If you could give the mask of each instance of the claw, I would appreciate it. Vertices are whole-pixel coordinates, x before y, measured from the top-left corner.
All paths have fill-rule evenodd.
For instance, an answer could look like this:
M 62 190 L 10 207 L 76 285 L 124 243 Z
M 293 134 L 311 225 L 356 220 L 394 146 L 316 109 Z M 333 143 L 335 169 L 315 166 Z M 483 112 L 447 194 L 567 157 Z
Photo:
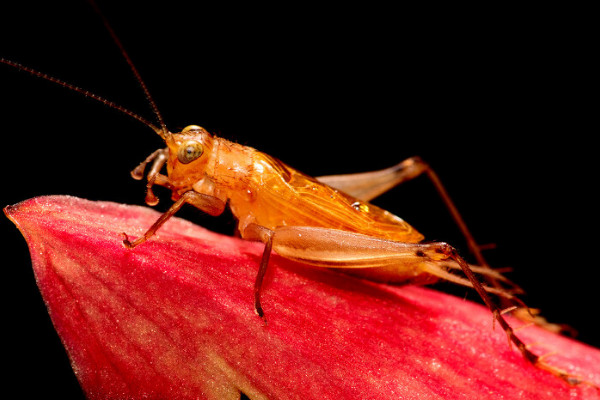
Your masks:
M 127 234 L 123 232 L 121 235 L 123 238 L 122 244 L 128 249 L 132 249 L 135 247 L 129 239 Z

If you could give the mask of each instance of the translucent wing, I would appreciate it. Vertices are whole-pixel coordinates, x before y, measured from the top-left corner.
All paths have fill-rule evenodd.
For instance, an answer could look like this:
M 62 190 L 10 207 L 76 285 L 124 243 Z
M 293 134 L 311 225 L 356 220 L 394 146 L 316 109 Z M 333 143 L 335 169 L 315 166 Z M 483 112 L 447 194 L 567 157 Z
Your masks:
M 402 219 L 385 210 L 329 186 L 288 166 L 280 161 L 263 153 L 257 152 L 255 156 L 255 167 L 261 171 L 255 174 L 250 186 L 256 187 L 256 197 L 253 202 L 251 213 L 258 224 L 273 229 L 279 226 L 310 226 L 337 229 L 403 242 L 420 242 L 424 237 Z M 236 203 L 232 202 L 232 209 L 236 209 Z

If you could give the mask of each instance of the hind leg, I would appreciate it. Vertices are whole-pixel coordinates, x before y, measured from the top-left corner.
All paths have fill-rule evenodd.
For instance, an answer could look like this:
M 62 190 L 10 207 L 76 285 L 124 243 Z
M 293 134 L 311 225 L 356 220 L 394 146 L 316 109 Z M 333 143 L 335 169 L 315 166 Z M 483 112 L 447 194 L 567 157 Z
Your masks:
M 318 180 L 364 201 L 369 201 L 403 183 L 422 175 L 427 176 L 434 186 L 464 237 L 471 252 L 474 256 L 477 263 L 488 268 L 488 264 L 482 254 L 482 246 L 478 245 L 458 210 L 435 171 L 424 161 L 419 157 L 411 157 L 391 167 L 382 170 L 362 173 L 339 175 L 333 175 L 318 177 Z M 489 280 L 492 285 L 499 287 L 493 280 Z
M 413 277 L 417 274 L 437 274 L 434 268 L 420 267 L 435 264 L 441 265 L 448 261 L 457 263 L 466 277 L 467 284 L 474 288 L 506 334 L 508 338 L 528 361 L 537 367 L 548 371 L 571 384 L 583 383 L 580 380 L 546 363 L 543 358 L 533 353 L 528 347 L 516 334 L 504 317 L 504 312 L 491 298 L 490 293 L 498 294 L 522 304 L 512 296 L 495 288 L 482 285 L 469 266 L 453 247 L 445 243 L 407 243 L 390 241 L 345 231 L 324 228 L 306 227 L 284 227 L 272 230 L 251 223 L 246 229 L 243 236 L 264 242 L 265 248 L 255 284 L 255 308 L 258 315 L 264 318 L 264 314 L 260 299 L 263 278 L 266 272 L 270 253 L 274 250 L 282 257 L 317 266 L 329 268 L 358 269 L 382 268 L 386 269 L 391 281 L 401 283 L 407 277 Z M 446 278 L 441 272 L 438 277 Z M 398 280 L 393 280 L 394 274 Z

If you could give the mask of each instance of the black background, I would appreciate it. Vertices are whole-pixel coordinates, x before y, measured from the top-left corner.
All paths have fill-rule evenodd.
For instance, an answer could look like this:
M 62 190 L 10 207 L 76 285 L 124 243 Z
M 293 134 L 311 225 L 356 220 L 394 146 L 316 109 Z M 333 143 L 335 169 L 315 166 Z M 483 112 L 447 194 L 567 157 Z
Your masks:
M 527 290 L 526 302 L 542 310 L 550 320 L 573 325 L 582 341 L 600 347 L 597 313 L 597 167 L 595 162 L 597 126 L 588 126 L 592 118 L 590 50 L 585 40 L 590 29 L 567 10 L 406 9 L 353 6 L 326 9 L 297 4 L 282 8 L 262 6 L 197 7 L 199 2 L 161 4 L 98 2 L 139 69 L 172 131 L 195 122 L 220 135 L 264 151 L 311 175 L 359 172 L 386 167 L 415 154 L 425 158 L 439 174 L 479 242 L 498 244 L 488 255 L 494 265 L 514 267 L 510 277 Z M 159 137 L 139 123 L 100 104 L 19 71 L 0 64 L 2 150 L 2 207 L 37 195 L 60 194 L 142 205 L 145 185 L 130 178 L 129 171 L 162 143 Z M 27 65 L 87 89 L 152 119 L 152 114 L 139 87 L 99 19 L 86 2 L 0 6 L 1 56 Z M 82 396 L 35 284 L 25 243 L 9 220 L 1 217 L 2 246 L 4 362 L 10 365 L 6 388 L 73 399 Z M 465 250 L 464 242 L 426 178 L 420 178 L 381 197 L 376 203 L 401 216 L 431 239 L 448 241 Z M 215 220 L 188 209 L 181 215 L 226 233 L 234 227 L 228 216 Z M 162 210 L 169 204 L 168 193 L 160 190 Z

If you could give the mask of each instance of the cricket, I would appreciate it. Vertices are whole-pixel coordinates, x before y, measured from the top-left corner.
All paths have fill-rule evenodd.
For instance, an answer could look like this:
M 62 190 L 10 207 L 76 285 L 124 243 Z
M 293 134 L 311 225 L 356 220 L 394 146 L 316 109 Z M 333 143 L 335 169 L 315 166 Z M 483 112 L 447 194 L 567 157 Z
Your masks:
M 489 266 L 482 254 L 482 248 L 478 245 L 435 171 L 420 157 L 412 157 L 383 170 L 352 174 L 311 177 L 256 149 L 221 138 L 196 125 L 189 125 L 178 133 L 169 130 L 148 88 L 116 34 L 101 13 L 97 10 L 109 34 L 122 53 L 153 111 L 155 123 L 113 102 L 79 87 L 13 61 L 0 58 L 2 63 L 74 91 L 136 119 L 161 137 L 166 147 L 154 151 L 130 173 L 135 180 L 146 179 L 146 204 L 153 206 L 159 202 L 152 188 L 160 185 L 171 191 L 173 204 L 142 236 L 134 238 L 123 232 L 123 246 L 133 249 L 148 240 L 187 203 L 211 216 L 219 216 L 228 207 L 237 221 L 237 231 L 243 239 L 265 243 L 254 286 L 253 307 L 260 320 L 267 321 L 268 309 L 260 301 L 271 252 L 275 252 L 282 257 L 317 267 L 330 268 L 368 280 L 392 284 L 429 284 L 443 280 L 474 289 L 513 345 L 533 366 L 547 371 L 571 385 L 582 384 L 581 380 L 545 362 L 543 355 L 534 354 L 505 319 L 505 314 L 518 310 L 529 310 L 516 296 L 521 289 Z M 436 189 L 466 241 L 468 249 L 476 261 L 474 265 L 467 262 L 452 245 L 444 242 L 426 242 L 423 234 L 399 217 L 370 203 L 375 198 L 401 184 L 421 176 L 428 178 Z M 502 308 L 494 298 L 502 299 Z

